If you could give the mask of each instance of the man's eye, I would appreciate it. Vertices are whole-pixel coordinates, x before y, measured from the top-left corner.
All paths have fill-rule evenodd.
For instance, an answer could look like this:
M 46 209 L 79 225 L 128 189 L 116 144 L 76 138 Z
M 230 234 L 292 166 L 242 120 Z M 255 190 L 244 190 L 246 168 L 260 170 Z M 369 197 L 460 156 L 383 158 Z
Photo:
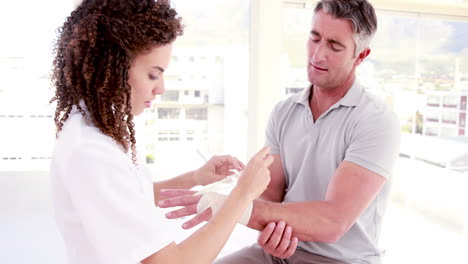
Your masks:
M 331 46 L 331 47 L 333 51 L 338 52 L 342 50 L 341 48 L 338 48 L 334 45 Z
M 159 78 L 157 76 L 150 74 L 149 75 L 149 79 L 153 80 L 157 80 Z

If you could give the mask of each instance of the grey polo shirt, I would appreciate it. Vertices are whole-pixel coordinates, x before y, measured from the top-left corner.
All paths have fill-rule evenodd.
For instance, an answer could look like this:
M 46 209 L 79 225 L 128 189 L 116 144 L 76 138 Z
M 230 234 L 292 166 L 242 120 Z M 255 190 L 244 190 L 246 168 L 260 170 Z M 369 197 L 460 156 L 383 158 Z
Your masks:
M 383 215 L 385 211 L 392 171 L 399 152 L 400 131 L 399 120 L 386 104 L 370 93 L 356 80 L 353 85 L 344 97 L 331 107 L 314 123 L 308 99 L 310 92 L 310 87 L 299 93 L 292 96 L 276 105 L 270 117 L 266 131 L 266 145 L 270 147 L 272 154 L 280 154 L 286 179 L 287 189 L 284 199 L 285 203 L 305 201 L 324 200 L 328 185 L 340 163 L 345 160 L 357 164 L 382 176 L 388 180 L 381 191 L 346 234 L 335 243 L 330 244 L 317 242 L 300 242 L 299 248 L 306 251 L 350 263 L 380 263 L 380 257 L 383 251 L 378 248 L 379 233 Z

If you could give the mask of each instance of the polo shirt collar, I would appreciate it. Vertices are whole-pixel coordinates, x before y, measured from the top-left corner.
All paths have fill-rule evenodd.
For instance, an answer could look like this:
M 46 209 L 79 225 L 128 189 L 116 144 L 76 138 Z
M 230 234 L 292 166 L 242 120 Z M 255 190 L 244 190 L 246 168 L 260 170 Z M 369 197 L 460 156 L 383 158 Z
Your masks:
M 309 106 L 309 97 L 312 85 L 309 85 L 307 88 L 300 92 L 292 96 L 292 98 L 296 103 L 301 104 L 307 107 Z
M 345 106 L 350 107 L 357 106 L 361 98 L 362 93 L 363 89 L 362 85 L 360 83 L 357 78 L 356 78 L 352 86 L 345 95 L 345 96 L 338 101 L 339 104 Z

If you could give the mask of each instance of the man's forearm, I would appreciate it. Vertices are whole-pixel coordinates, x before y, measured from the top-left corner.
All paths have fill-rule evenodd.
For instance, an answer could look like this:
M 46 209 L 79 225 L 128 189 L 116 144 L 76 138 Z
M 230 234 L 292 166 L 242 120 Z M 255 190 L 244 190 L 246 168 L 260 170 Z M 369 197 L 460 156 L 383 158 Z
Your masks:
M 251 218 L 248 225 L 251 228 L 261 231 L 269 222 L 275 222 L 284 221 L 292 227 L 295 236 L 304 241 L 317 241 L 327 243 L 332 243 L 337 241 L 344 233 L 348 229 L 348 225 L 343 217 L 338 214 L 336 209 L 329 202 L 315 201 L 292 203 L 278 203 L 261 200 L 255 200 Z
M 281 203 L 283 201 L 285 193 L 285 189 L 284 188 L 276 189 L 270 188 L 266 190 L 258 199 L 266 201 Z

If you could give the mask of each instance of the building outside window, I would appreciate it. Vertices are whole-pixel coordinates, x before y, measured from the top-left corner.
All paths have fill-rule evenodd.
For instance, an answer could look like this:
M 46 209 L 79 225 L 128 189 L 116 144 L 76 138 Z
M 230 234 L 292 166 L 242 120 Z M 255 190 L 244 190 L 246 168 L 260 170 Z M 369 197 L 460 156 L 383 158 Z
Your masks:
M 171 160 L 184 158 L 185 162 L 177 168 L 167 168 L 172 171 L 169 175 L 177 174 L 177 169 L 191 169 L 212 155 L 226 153 L 236 156 L 245 161 L 247 142 L 246 122 L 247 118 L 248 54 L 249 0 L 208 1 L 207 5 L 192 1 L 175 0 L 171 2 L 183 17 L 186 28 L 183 36 L 174 43 L 173 56 L 177 60 L 172 60 L 164 76 L 171 76 L 165 80 L 166 94 L 156 98 L 153 109 L 157 109 L 157 115 L 147 110 L 142 119 L 155 121 L 149 125 L 145 126 L 143 143 L 155 145 L 153 153 L 143 153 L 154 156 L 154 170 L 164 171 Z M 175 130 L 182 132 L 176 136 L 158 134 L 162 130 Z M 228 34 L 220 34 L 220 32 L 231 32 Z
M 179 91 L 177 90 L 166 90 L 164 94 L 162 95 L 161 96 L 161 101 L 166 102 L 177 102 L 179 99 Z
M 178 108 L 158 108 L 158 118 L 161 119 L 179 119 L 180 115 L 180 109 Z M 152 125 L 156 124 L 154 123 L 156 122 L 151 122 Z
M 207 109 L 205 108 L 189 108 L 187 109 L 186 110 L 186 119 L 193 120 L 207 120 Z

